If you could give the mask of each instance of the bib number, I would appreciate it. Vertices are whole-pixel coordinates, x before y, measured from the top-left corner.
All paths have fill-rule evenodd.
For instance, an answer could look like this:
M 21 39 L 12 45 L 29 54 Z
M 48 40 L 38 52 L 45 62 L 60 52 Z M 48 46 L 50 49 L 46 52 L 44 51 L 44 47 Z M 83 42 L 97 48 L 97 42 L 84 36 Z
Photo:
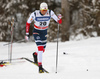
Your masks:
M 40 22 L 40 26 L 45 26 L 47 23 L 48 22 Z

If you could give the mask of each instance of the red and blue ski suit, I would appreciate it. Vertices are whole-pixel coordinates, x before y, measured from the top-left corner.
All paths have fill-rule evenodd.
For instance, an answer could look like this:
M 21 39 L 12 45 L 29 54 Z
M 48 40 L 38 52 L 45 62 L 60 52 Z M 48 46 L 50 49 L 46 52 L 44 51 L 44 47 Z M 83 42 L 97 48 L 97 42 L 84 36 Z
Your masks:
M 37 10 L 33 12 L 30 16 L 26 24 L 26 34 L 29 34 L 30 23 L 33 21 L 34 21 L 34 27 L 33 34 L 35 41 L 36 44 L 38 48 L 38 53 L 37 51 L 38 57 L 38 63 L 42 63 L 42 54 L 45 50 L 46 45 L 47 41 L 47 29 L 49 25 L 50 19 L 52 18 L 57 22 L 61 24 L 62 20 L 61 19 L 59 20 L 58 18 L 52 10 L 47 10 L 46 14 L 44 15 L 41 14 L 40 10 Z

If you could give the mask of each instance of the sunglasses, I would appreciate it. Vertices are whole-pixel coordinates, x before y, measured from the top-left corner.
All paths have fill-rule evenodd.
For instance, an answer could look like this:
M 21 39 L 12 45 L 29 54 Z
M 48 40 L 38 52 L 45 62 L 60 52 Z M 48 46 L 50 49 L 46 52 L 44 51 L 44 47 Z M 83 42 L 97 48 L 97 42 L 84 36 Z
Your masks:
M 47 11 L 47 9 L 40 9 L 43 11 Z

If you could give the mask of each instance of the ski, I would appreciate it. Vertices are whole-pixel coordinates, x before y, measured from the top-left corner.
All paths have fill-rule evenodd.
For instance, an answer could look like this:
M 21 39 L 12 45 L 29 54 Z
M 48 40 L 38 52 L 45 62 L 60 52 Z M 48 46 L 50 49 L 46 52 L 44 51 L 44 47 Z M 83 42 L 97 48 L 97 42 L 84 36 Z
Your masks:
M 23 57 L 21 58 L 24 59 L 32 63 L 37 66 L 39 65 L 37 64 L 31 60 L 27 58 Z M 50 73 L 45 69 L 43 67 L 43 69 L 45 73 Z
M 4 67 L 4 66 L 12 65 L 12 64 L 21 63 L 26 61 L 22 61 L 23 60 L 23 58 L 13 58 L 12 60 L 16 62 L 9 62 L 10 59 L 3 59 L 3 60 L 0 60 L 0 67 Z M 21 61 L 20 61 L 21 60 Z
M 7 66 L 7 65 L 11 65 L 13 63 L 7 62 L 3 62 L 5 61 L 9 61 L 11 59 L 3 59 L 5 60 L 0 60 L 1 62 L 0 63 L 0 67 Z M 28 61 L 29 62 L 33 63 L 34 65 L 38 66 L 38 64 L 27 58 L 23 57 L 19 58 L 15 58 L 11 60 L 20 60 L 24 59 Z M 43 69 L 45 73 L 50 73 L 45 69 L 43 67 Z
M 21 60 L 23 58 L 14 58 L 11 60 Z M 1 62 L 4 61 L 9 61 L 11 59 L 2 59 L 4 60 L 0 60 Z

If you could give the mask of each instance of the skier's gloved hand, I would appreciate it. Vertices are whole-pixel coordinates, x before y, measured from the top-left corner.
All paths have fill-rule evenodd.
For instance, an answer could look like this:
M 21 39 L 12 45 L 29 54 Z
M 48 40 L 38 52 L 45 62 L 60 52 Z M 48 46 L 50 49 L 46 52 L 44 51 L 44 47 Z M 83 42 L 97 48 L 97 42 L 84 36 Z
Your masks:
M 28 41 L 30 37 L 29 34 L 26 33 L 25 39 Z
M 61 24 L 62 22 L 62 18 L 61 20 L 62 16 L 61 14 L 58 14 L 58 23 Z
M 62 23 L 62 19 L 58 20 L 58 23 L 61 24 Z
M 63 17 L 62 16 L 61 14 L 58 14 L 58 18 L 59 20 Z

